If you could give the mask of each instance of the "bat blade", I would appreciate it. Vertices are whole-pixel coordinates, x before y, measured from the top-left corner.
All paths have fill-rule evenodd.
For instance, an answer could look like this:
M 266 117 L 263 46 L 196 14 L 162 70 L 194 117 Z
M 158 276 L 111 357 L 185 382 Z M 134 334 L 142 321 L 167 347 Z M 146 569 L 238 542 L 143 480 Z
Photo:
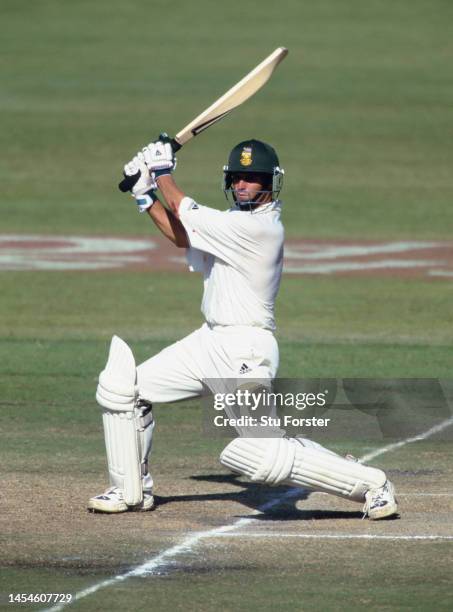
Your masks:
M 250 72 L 245 76 L 241 80 L 186 126 L 175 136 L 175 140 L 182 146 L 191 139 L 224 117 L 255 94 L 260 89 L 266 84 L 281 61 L 285 58 L 288 53 L 287 49 L 283 47 L 279 47 Z
M 176 134 L 175 138 L 170 141 L 175 152 L 190 140 L 220 120 L 251 97 L 266 84 L 277 67 L 289 52 L 285 47 L 279 47 L 210 106 Z M 119 189 L 124 192 L 129 191 L 139 178 L 139 172 L 135 175 L 126 177 L 119 183 Z

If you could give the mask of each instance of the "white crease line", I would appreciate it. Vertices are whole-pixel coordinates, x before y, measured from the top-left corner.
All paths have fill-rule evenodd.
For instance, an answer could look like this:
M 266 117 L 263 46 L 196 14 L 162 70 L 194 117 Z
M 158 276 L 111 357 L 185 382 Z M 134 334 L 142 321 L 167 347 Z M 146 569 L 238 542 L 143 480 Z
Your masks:
M 393 536 L 389 535 L 369 534 L 313 534 L 265 532 L 261 533 L 251 532 L 239 533 L 221 534 L 212 537 L 220 537 L 224 538 L 228 537 L 253 538 L 290 538 L 313 539 L 323 539 L 346 540 L 352 539 L 375 540 L 449 540 L 453 540 L 453 536 L 435 535 L 397 535 Z
M 398 497 L 428 497 L 426 496 L 433 497 L 447 496 L 452 497 L 453 493 L 402 493 L 398 491 Z
M 446 492 L 434 493 L 407 493 L 398 491 L 397 496 L 400 497 L 423 497 L 427 496 L 432 497 L 439 497 L 444 496 L 453 497 L 453 493 Z M 310 491 L 310 498 L 321 495 L 322 496 L 326 496 L 331 497 L 331 494 L 319 491 Z
M 425 432 L 398 442 L 389 445 L 376 450 L 363 456 L 360 460 L 362 462 L 367 462 L 381 455 L 399 448 L 408 444 L 426 439 L 444 430 L 453 424 L 453 416 L 434 426 Z
M 156 574 L 158 569 L 163 569 L 169 561 L 180 555 L 192 552 L 195 547 L 203 540 L 219 536 L 241 528 L 256 520 L 253 516 L 248 518 L 242 518 L 229 525 L 225 525 L 219 528 L 215 528 L 208 531 L 196 533 L 186 538 L 179 544 L 165 550 L 156 556 L 124 574 L 120 574 L 100 582 L 75 594 L 72 602 L 62 603 L 43 610 L 43 612 L 57 612 L 63 609 L 68 605 L 102 589 L 134 577 L 141 577 Z M 360 462 L 364 462 L 413 442 L 425 439 L 441 431 L 453 423 L 453 416 L 445 421 L 414 437 L 381 448 L 360 458 Z M 292 488 L 278 498 L 274 498 L 259 507 L 253 514 L 258 515 L 278 505 L 286 500 L 300 495 L 303 489 L 299 488 Z M 243 533 L 239 535 L 247 535 Z

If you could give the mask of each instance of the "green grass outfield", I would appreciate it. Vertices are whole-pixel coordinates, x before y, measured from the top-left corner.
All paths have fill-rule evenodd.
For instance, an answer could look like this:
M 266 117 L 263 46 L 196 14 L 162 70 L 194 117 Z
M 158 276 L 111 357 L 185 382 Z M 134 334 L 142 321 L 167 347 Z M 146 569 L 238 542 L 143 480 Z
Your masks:
M 3 0 L 1 10 L 1 55 L 0 128 L 4 153 L 1 168 L 1 233 L 153 236 L 155 229 L 116 188 L 124 162 L 164 128 L 173 135 L 277 46 L 288 46 L 290 54 L 262 92 L 180 151 L 176 178 L 187 192 L 210 205 L 222 208 L 221 169 L 232 145 L 250 135 L 273 143 L 286 171 L 283 218 L 288 236 L 309 238 L 451 240 L 453 224 L 451 31 L 453 4 L 445 0 L 374 0 L 258 2 L 109 1 Z M 180 543 L 187 535 L 229 525 L 263 505 L 276 492 L 228 479 L 216 460 L 225 440 L 203 437 L 198 402 L 156 407 L 158 426 L 153 463 L 161 505 L 154 514 L 111 517 L 88 515 L 84 510 L 87 498 L 105 485 L 105 465 L 100 412 L 93 399 L 97 377 L 105 362 L 109 339 L 115 332 L 130 343 L 139 362 L 201 324 L 199 276 L 146 271 L 72 272 L 0 272 L 0 381 L 2 486 L 3 490 L 0 609 L 14 609 L 4 597 L 11 592 L 76 592 L 128 570 Z M 177 558 L 158 575 L 117 583 L 74 604 L 76 610 L 140 610 L 165 605 L 174 609 L 224 610 L 449 609 L 451 603 L 452 541 L 340 541 L 284 539 L 297 534 L 452 535 L 453 498 L 441 495 L 452 490 L 451 443 L 446 437 L 404 446 L 373 461 L 388 470 L 401 492 L 402 520 L 372 526 L 359 520 L 358 507 L 312 495 L 293 506 L 283 503 L 254 526 L 276 536 L 268 539 L 216 539 Z M 282 377 L 453 377 L 452 280 L 287 277 L 283 280 L 277 308 Z M 361 456 L 387 441 L 362 439 L 353 432 L 334 447 Z
M 187 190 L 208 203 L 223 205 L 219 189 L 221 169 L 233 144 L 252 135 L 275 144 L 287 173 L 285 218 L 291 235 L 450 238 L 453 221 L 453 199 L 451 134 L 453 83 L 451 77 L 451 27 L 453 5 L 445 0 L 399 0 L 283 2 L 173 2 L 169 5 L 144 0 L 79 2 L 4 0 L 2 7 L 2 91 L 0 95 L 1 131 L 7 150 L 0 177 L 2 182 L 2 231 L 59 232 L 144 232 L 143 219 L 127 212 L 133 206 L 115 188 L 122 166 L 138 149 L 164 129 L 176 133 L 277 46 L 286 45 L 291 52 L 267 86 L 248 103 L 181 151 L 177 177 Z

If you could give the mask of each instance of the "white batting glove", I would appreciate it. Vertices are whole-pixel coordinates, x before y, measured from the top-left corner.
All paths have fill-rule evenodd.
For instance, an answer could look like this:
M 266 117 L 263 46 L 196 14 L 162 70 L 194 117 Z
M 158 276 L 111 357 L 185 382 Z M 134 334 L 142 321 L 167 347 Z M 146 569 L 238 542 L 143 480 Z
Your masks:
M 124 175 L 129 176 L 135 175 L 138 171 L 141 175 L 131 190 L 133 196 L 145 193 L 151 189 L 157 189 L 157 185 L 154 180 L 147 166 L 146 167 L 144 156 L 142 152 L 139 152 L 131 161 L 124 166 Z
M 170 143 L 168 142 L 157 141 L 150 144 L 142 149 L 145 163 L 151 173 L 154 173 L 157 179 L 165 174 L 170 174 L 176 166 L 176 160 Z
M 140 212 L 144 212 L 150 208 L 157 199 L 153 193 L 157 188 L 157 184 L 154 179 L 145 163 L 143 153 L 139 152 L 129 163 L 124 166 L 124 172 L 125 176 L 130 176 L 134 175 L 138 172 L 140 172 L 140 176 L 131 191 L 131 195 L 135 198 L 139 211 Z

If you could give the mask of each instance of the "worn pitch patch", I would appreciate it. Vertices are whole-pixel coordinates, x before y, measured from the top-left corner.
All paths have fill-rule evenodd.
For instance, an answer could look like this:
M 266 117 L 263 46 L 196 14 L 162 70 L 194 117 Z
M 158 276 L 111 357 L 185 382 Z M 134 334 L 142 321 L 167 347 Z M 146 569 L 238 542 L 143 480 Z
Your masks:
M 163 237 L 98 236 L 14 235 L 4 234 L 0 236 L 0 270 L 41 270 L 82 271 L 109 269 L 121 269 L 183 271 L 186 267 L 184 254 Z M 300 238 L 287 240 L 285 251 L 284 272 L 292 275 L 351 276 L 382 276 L 404 278 L 423 278 L 431 280 L 449 281 L 453 280 L 453 242 L 425 241 L 371 241 L 317 240 Z
M 206 541 L 218 538 L 229 537 L 263 537 L 263 532 L 255 533 L 245 528 L 254 526 L 259 515 L 276 507 L 300 494 L 301 489 L 293 488 L 282 494 L 274 496 L 255 511 L 251 517 L 241 518 L 231 523 L 201 532 L 186 535 L 182 542 L 166 549 L 138 566 L 125 573 L 116 575 L 96 583 L 89 587 L 76 593 L 74 602 L 93 594 L 98 591 L 135 577 L 143 577 L 157 574 L 174 563 L 174 559 L 182 555 L 192 552 Z M 411 534 L 399 537 L 384 535 L 374 539 L 428 541 L 452 540 L 453 536 L 449 535 L 425 534 Z M 402 440 L 398 447 L 429 438 L 433 435 L 451 426 L 453 422 L 451 418 L 445 420 L 437 426 L 426 431 L 419 436 Z M 367 534 L 321 534 L 317 536 L 326 539 L 373 539 Z M 396 449 L 395 445 L 388 445 L 377 449 L 372 453 L 374 458 L 386 454 Z M 43 612 L 60 612 L 69 604 L 63 603 L 47 609 Z M 284 537 L 298 537 L 312 540 L 314 534 L 303 534 L 295 535 L 286 533 Z M 281 537 L 281 534 L 273 534 L 268 537 Z M 364 461 L 366 457 L 361 457 L 359 461 Z

